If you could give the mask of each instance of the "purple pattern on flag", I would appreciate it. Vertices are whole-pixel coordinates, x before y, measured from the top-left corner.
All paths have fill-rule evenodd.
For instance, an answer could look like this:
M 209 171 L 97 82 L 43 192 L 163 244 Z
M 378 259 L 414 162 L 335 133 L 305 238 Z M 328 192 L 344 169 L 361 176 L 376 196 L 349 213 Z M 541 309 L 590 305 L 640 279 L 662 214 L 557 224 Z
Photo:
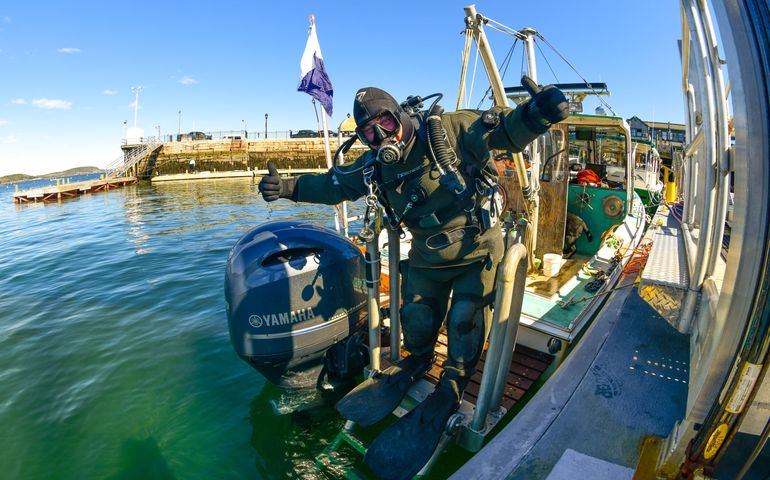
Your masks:
M 333 106 L 332 102 L 333 90 L 331 82 L 324 68 L 323 59 L 319 58 L 314 53 L 313 58 L 313 67 L 301 80 L 298 91 L 304 91 L 319 101 L 330 116 L 332 115 L 332 110 Z

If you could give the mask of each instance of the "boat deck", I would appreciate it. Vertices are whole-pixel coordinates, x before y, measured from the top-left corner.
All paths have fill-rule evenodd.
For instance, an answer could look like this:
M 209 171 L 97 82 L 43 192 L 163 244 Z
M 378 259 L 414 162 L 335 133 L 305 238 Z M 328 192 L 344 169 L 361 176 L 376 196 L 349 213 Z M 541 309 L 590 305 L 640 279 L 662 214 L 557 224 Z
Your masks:
M 593 280 L 592 276 L 581 271 L 584 263 L 590 260 L 590 256 L 577 256 L 565 260 L 558 274 L 552 277 L 546 277 L 540 274 L 528 276 L 524 301 L 522 307 L 522 314 L 546 322 L 565 331 L 570 331 L 575 320 L 581 312 L 580 306 L 562 308 L 557 302 L 565 302 L 571 299 L 575 301 L 594 295 L 585 290 L 585 285 Z
M 529 479 L 590 478 L 632 478 L 642 439 L 649 435 L 665 437 L 682 414 L 686 405 L 689 355 L 689 337 L 678 332 L 648 306 L 631 287 L 614 292 L 608 304 L 561 367 L 512 421 L 483 449 L 452 478 L 524 478 Z

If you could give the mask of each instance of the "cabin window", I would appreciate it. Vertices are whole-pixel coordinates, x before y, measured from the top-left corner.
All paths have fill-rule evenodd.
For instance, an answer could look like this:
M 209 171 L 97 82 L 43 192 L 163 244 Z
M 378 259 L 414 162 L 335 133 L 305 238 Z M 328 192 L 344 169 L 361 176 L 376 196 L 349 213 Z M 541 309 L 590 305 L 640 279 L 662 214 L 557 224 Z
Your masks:
M 622 188 L 626 180 L 626 134 L 616 128 L 608 127 L 591 127 L 575 126 L 570 128 L 569 135 L 569 161 L 570 179 L 572 183 L 578 183 L 578 172 L 582 170 L 590 170 L 596 174 L 593 178 L 601 178 L 601 184 L 595 184 L 606 188 Z
M 545 145 L 544 151 L 545 153 L 541 167 L 540 178 L 541 181 L 554 182 L 558 183 L 563 181 L 567 172 L 568 165 L 566 159 L 567 146 L 563 130 L 557 129 L 551 129 L 543 136 Z

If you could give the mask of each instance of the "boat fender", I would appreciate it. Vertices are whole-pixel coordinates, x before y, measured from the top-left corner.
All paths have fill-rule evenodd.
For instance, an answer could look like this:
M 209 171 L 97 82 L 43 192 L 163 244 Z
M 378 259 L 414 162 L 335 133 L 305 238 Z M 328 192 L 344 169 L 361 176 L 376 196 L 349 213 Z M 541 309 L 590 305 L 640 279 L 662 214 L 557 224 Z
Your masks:
M 562 348 L 562 341 L 559 339 L 552 337 L 548 340 L 547 345 L 547 347 L 550 354 L 554 355 L 559 352 Z

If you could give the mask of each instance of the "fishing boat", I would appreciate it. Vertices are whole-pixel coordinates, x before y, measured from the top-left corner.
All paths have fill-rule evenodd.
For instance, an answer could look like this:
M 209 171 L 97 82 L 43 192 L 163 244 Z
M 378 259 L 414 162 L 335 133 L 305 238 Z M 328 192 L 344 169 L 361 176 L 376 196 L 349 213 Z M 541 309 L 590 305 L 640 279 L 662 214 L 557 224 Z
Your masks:
M 706 112 L 707 123 L 688 118 L 688 146 L 680 163 L 683 206 L 657 211 L 648 231 L 643 201 L 634 191 L 636 159 L 627 123 L 619 116 L 573 114 L 530 146 L 528 167 L 520 155 L 509 155 L 514 174 L 501 165 L 501 184 L 507 194 L 506 253 L 500 266 L 494 308 L 483 312 L 489 319 L 488 346 L 479 372 L 467 389 L 460 409 L 449 421 L 438 447 L 418 475 L 428 474 L 446 446 L 454 443 L 475 454 L 452 478 L 543 478 L 568 464 L 619 472 L 629 479 L 634 469 L 662 475 L 691 474 L 714 467 L 721 453 L 736 448 L 735 434 L 745 431 L 757 447 L 741 465 L 746 472 L 762 453 L 767 434 L 767 395 L 760 392 L 768 361 L 768 319 L 763 287 L 770 279 L 767 265 L 768 207 L 740 210 L 748 200 L 736 190 L 733 238 L 725 263 L 718 247 L 726 213 L 729 169 L 710 169 L 707 162 L 726 162 L 726 98 L 716 48 L 704 49 L 703 44 L 716 45 L 708 11 L 697 1 L 683 7 L 683 80 L 685 95 L 696 86 L 699 94 L 690 96 L 691 111 Z M 398 321 L 400 242 L 397 232 L 387 229 L 390 295 L 389 310 L 382 307 L 380 292 L 380 248 L 377 232 L 366 232 L 365 257 L 348 238 L 298 220 L 259 227 L 239 240 L 228 259 L 226 294 L 231 340 L 238 354 L 274 383 L 292 388 L 309 387 L 330 391 L 366 372 L 378 371 L 401 356 Z M 504 89 L 483 32 L 489 20 L 466 6 L 467 45 L 476 39 L 498 104 L 506 104 L 515 91 Z M 748 192 L 768 192 L 767 123 L 745 124 L 752 135 L 746 143 L 762 153 L 734 170 L 738 172 L 757 171 L 756 178 L 742 177 Z M 323 467 L 335 468 L 337 449 L 346 445 L 362 453 L 372 432 L 349 421 L 316 460 Z M 743 20 L 761 21 L 749 11 L 716 8 L 738 40 L 730 47 L 756 59 L 761 52 L 734 28 Z M 402 415 L 425 398 L 441 373 L 438 367 L 416 383 L 394 415 Z M 660 315 L 635 320 L 631 291 L 639 283 L 641 295 Z M 582 169 L 610 181 L 584 182 L 569 174 L 572 152 L 586 159 Z M 637 269 L 628 269 L 644 237 L 649 241 L 647 266 L 639 278 Z M 577 221 L 592 233 L 570 240 L 569 221 Z M 768 99 L 767 85 L 742 84 L 759 98 Z M 351 479 L 367 475 L 338 466 L 334 471 Z M 736 115 L 756 119 L 759 114 L 736 104 Z M 685 389 L 685 416 L 674 422 L 684 401 L 673 401 Z M 756 74 L 752 67 L 740 64 L 735 73 Z M 746 264 L 744 250 L 764 260 Z M 753 293 L 752 299 L 733 294 L 742 288 Z M 447 344 L 439 339 L 438 356 Z
M 659 203 L 659 197 L 662 193 L 664 184 L 660 178 L 661 173 L 660 168 L 662 164 L 660 154 L 651 141 L 638 139 L 633 139 L 632 144 L 634 152 L 633 156 L 636 166 L 636 171 L 634 181 L 634 188 L 646 205 Z
M 634 186 L 635 192 L 639 195 L 647 210 L 647 212 L 650 216 L 654 215 L 657 208 L 663 201 L 663 193 L 664 183 L 661 179 L 662 173 L 661 169 L 662 165 L 660 154 L 652 141 L 634 138 L 632 138 L 632 146 L 635 165 Z M 618 173 L 614 173 L 615 178 Z

